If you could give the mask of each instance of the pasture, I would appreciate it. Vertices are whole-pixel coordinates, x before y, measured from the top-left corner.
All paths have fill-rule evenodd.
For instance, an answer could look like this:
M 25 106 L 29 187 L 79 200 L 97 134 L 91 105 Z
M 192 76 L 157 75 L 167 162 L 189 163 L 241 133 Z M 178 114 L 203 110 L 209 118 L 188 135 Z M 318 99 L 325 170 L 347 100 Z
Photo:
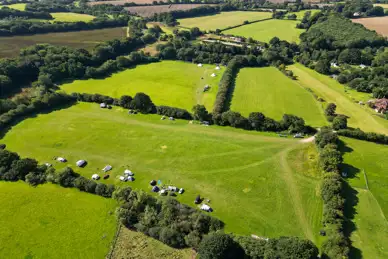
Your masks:
M 385 17 L 372 17 L 356 19 L 352 19 L 352 22 L 356 23 L 361 24 L 370 30 L 375 31 L 379 34 L 384 36 L 388 36 L 388 29 L 386 25 L 388 21 L 388 16 L 383 16 Z
M 244 21 L 250 21 L 248 22 L 271 18 L 272 12 L 257 12 L 235 11 L 233 12 L 223 12 L 219 14 L 197 17 L 192 18 L 178 19 L 180 26 L 187 28 L 197 27 L 203 30 L 209 30 L 224 29 L 228 27 L 235 26 L 239 25 L 244 23 Z
M 344 165 L 342 170 L 348 172 L 348 182 L 357 192 L 356 208 L 353 221 L 356 226 L 356 230 L 352 234 L 351 238 L 353 242 L 353 246 L 360 249 L 364 258 L 388 258 L 388 223 L 387 219 L 388 213 L 388 176 L 385 171 L 388 166 L 388 162 L 384 155 L 388 152 L 388 146 L 376 144 L 364 141 L 341 137 L 345 144 L 343 148 L 344 156 Z
M 295 14 L 297 16 L 297 20 L 302 20 L 306 12 L 311 12 L 311 16 L 320 11 L 321 10 L 314 9 L 310 9 L 312 10 L 303 10 L 296 12 L 291 12 L 288 14 Z
M 0 258 L 104 258 L 108 252 L 116 229 L 116 219 L 114 214 L 116 203 L 113 199 L 107 199 L 94 195 L 83 193 L 75 189 L 67 189 L 51 184 L 46 184 L 34 188 L 23 182 L 14 183 L 8 182 L 0 182 L 0 200 L 2 208 L 0 212 L 0 241 L 2 245 L 0 252 Z
M 129 12 L 133 14 L 136 14 L 143 17 L 150 17 L 154 15 L 155 14 L 167 12 L 176 11 L 188 10 L 203 6 L 212 6 L 215 4 L 167 4 L 165 5 L 161 5 L 143 6 L 139 6 L 125 7 L 125 9 Z
M 115 259 L 154 259 L 158 258 L 179 259 L 191 259 L 194 252 L 190 249 L 175 249 L 168 246 L 159 241 L 147 236 L 143 233 L 130 230 L 124 227 L 122 227 L 120 231 L 118 239 L 114 248 L 112 258 Z
M 164 185 L 174 185 L 185 188 L 185 193 L 178 196 L 179 200 L 194 207 L 193 201 L 197 195 L 211 200 L 210 205 L 215 211 L 211 214 L 226 222 L 226 231 L 241 234 L 254 234 L 271 237 L 286 235 L 303 236 L 317 242 L 321 225 L 322 205 L 318 190 L 320 176 L 316 169 L 317 154 L 313 143 L 302 143 L 296 139 L 280 138 L 275 134 L 251 132 L 233 128 L 216 126 L 206 127 L 180 120 L 175 121 L 163 120 L 157 115 L 128 115 L 127 111 L 117 107 L 110 110 L 100 109 L 98 104 L 80 103 L 71 107 L 24 120 L 12 128 L 2 140 L 9 150 L 16 151 L 23 157 L 35 157 L 41 162 L 51 162 L 57 168 L 72 166 L 79 173 L 89 178 L 95 173 L 102 174 L 101 169 L 107 164 L 113 165 L 113 170 L 109 172 L 110 178 L 100 182 L 128 185 L 135 189 L 142 189 L 150 193 L 149 180 L 161 180 Z M 135 174 L 135 182 L 122 183 L 118 179 L 125 169 L 131 169 Z M 80 159 L 88 160 L 88 165 L 84 168 L 75 168 L 75 162 Z M 53 161 L 53 156 L 61 156 L 67 158 L 69 162 L 61 164 Z
M 112 75 L 111 77 L 103 79 L 78 80 L 71 83 L 62 85 L 61 88 L 69 93 L 76 92 L 97 93 L 119 98 L 123 95 L 128 95 L 133 96 L 140 91 L 148 94 L 156 105 L 167 105 L 187 109 L 189 112 L 195 104 L 204 104 L 210 112 L 212 110 L 218 88 L 218 83 L 224 70 L 223 66 L 220 70 L 215 70 L 216 65 L 204 65 L 198 68 L 196 64 L 176 61 L 164 61 L 145 65 L 140 65 L 133 69 L 129 69 Z M 203 89 L 205 85 L 209 85 L 210 89 L 203 93 Z M 210 77 L 214 72 L 217 77 Z
M 347 115 L 348 117 L 348 126 L 355 128 L 359 128 L 366 131 L 388 134 L 388 121 L 382 118 L 378 117 L 374 111 L 365 105 L 359 105 L 357 101 L 365 101 L 370 99 L 370 94 L 362 93 L 347 89 L 335 80 L 325 75 L 320 74 L 315 71 L 296 63 L 296 64 L 289 66 L 288 68 L 293 71 L 295 76 L 297 76 L 297 83 L 306 88 L 310 88 L 317 96 L 323 98 L 327 103 L 334 102 L 337 106 L 337 113 Z
M 54 19 L 54 21 L 63 22 L 89 22 L 91 21 L 96 17 L 91 15 L 86 14 L 70 13 L 51 13 Z
M 21 11 L 25 11 L 26 7 L 26 3 L 16 3 L 18 4 L 4 5 L 0 5 L 0 8 L 5 7 L 12 8 L 10 9 L 15 9 Z
M 304 30 L 295 28 L 298 21 L 288 20 L 283 20 L 273 19 L 271 20 L 263 21 L 246 25 L 236 28 L 228 30 L 223 31 L 224 34 L 230 34 L 238 36 L 242 36 L 248 38 L 250 37 L 256 40 L 264 42 L 268 42 L 275 36 L 283 40 L 290 42 L 299 42 L 299 36 Z
M 89 50 L 91 50 L 98 44 L 105 41 L 115 39 L 120 39 L 126 36 L 126 29 L 118 27 L 118 28 L 101 29 L 95 30 L 71 32 L 41 34 L 9 37 L 0 37 L 0 58 L 9 58 L 18 56 L 21 49 L 37 44 L 41 44 L 46 43 L 61 46 L 66 46 L 74 48 L 83 48 Z
M 123 5 L 126 3 L 146 4 L 153 4 L 154 0 L 114 0 L 110 1 L 98 1 L 88 2 L 88 5 L 92 5 L 90 6 L 97 5 L 107 4 L 116 5 Z M 167 4 L 167 1 L 166 2 Z
M 285 114 L 291 114 L 299 116 L 305 119 L 306 123 L 313 126 L 322 126 L 327 124 L 321 105 L 315 100 L 312 94 L 292 80 L 285 76 L 277 69 L 273 67 L 267 67 L 263 68 L 245 68 L 241 69 L 237 77 L 236 84 L 233 95 L 232 101 L 231 110 L 241 112 L 244 116 L 248 116 L 250 112 L 262 112 L 267 116 L 279 120 Z

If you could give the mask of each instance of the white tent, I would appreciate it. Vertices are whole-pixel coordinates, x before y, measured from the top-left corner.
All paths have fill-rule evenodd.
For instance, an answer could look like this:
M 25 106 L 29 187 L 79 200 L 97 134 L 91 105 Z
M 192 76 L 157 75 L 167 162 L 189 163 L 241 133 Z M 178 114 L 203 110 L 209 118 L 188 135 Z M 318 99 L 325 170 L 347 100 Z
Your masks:
M 126 169 L 124 172 L 124 175 L 132 176 L 135 174 L 130 171 L 131 170 Z
M 121 176 L 119 177 L 120 181 L 126 181 L 126 178 L 123 176 Z
M 106 108 L 107 107 L 106 103 L 100 103 L 100 108 Z
M 211 77 L 215 77 L 216 75 L 217 74 L 213 73 L 212 72 Z
M 101 178 L 100 177 L 98 174 L 93 174 L 92 177 L 93 180 L 97 180 Z
M 130 176 L 128 176 L 127 180 L 132 181 L 136 180 L 133 178 L 135 177 Z
M 112 166 L 110 165 L 106 165 L 102 170 L 105 172 L 112 170 Z
M 62 157 L 58 157 L 56 160 L 60 162 L 66 162 L 67 160 L 66 159 Z
M 86 161 L 84 160 L 80 160 L 76 162 L 76 165 L 79 167 L 81 167 L 85 165 L 86 163 Z
M 200 67 L 204 66 L 200 63 L 196 66 Z
M 217 65 L 215 69 L 217 70 L 220 70 L 220 67 L 218 66 Z
M 205 204 L 202 204 L 200 208 L 200 209 L 208 212 L 212 211 L 211 207 Z

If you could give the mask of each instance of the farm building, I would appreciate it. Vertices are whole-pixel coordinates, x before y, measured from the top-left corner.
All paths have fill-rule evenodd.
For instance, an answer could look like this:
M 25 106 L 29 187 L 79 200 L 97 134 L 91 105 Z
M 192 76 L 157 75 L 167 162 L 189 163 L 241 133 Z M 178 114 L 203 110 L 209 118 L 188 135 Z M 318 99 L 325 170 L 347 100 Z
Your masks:
M 384 98 L 380 99 L 377 99 L 374 104 L 375 111 L 379 113 L 385 113 L 388 109 L 388 99 Z

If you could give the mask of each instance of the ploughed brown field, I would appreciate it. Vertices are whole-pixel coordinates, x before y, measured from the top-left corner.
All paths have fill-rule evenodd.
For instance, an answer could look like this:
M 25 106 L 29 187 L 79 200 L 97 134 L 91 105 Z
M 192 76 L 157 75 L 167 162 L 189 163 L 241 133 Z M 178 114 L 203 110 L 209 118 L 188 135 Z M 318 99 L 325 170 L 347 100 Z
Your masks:
M 385 36 L 388 36 L 388 25 L 387 27 L 388 21 L 388 16 L 383 17 L 363 18 L 357 19 L 353 19 L 351 20 L 355 23 L 358 23 L 364 25 L 367 29 L 371 30 L 375 30 L 378 34 Z
M 213 6 L 216 4 L 173 4 L 171 5 L 165 5 L 145 6 L 140 6 L 126 7 L 125 9 L 129 11 L 131 13 L 136 14 L 143 17 L 148 17 L 152 16 L 156 13 L 161 13 L 174 11 L 181 10 L 187 10 L 196 8 L 202 6 Z
M 126 3 L 146 4 L 151 4 L 156 0 L 115 0 L 113 1 L 102 1 L 88 2 L 88 4 L 93 6 L 94 5 L 110 4 L 115 5 L 123 5 Z M 168 2 L 163 0 L 162 0 L 164 2 Z M 159 0 L 158 1 L 159 3 Z

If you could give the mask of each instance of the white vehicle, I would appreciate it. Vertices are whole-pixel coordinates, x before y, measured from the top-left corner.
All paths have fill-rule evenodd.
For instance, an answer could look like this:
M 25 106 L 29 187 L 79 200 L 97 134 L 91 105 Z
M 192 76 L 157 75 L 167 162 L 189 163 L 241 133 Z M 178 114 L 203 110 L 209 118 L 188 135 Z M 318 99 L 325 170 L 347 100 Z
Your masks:
M 112 166 L 110 165 L 106 165 L 102 170 L 102 171 L 107 172 L 111 170 L 112 170 Z
M 92 177 L 93 180 L 99 180 L 100 178 L 101 177 L 97 174 L 93 174 Z

